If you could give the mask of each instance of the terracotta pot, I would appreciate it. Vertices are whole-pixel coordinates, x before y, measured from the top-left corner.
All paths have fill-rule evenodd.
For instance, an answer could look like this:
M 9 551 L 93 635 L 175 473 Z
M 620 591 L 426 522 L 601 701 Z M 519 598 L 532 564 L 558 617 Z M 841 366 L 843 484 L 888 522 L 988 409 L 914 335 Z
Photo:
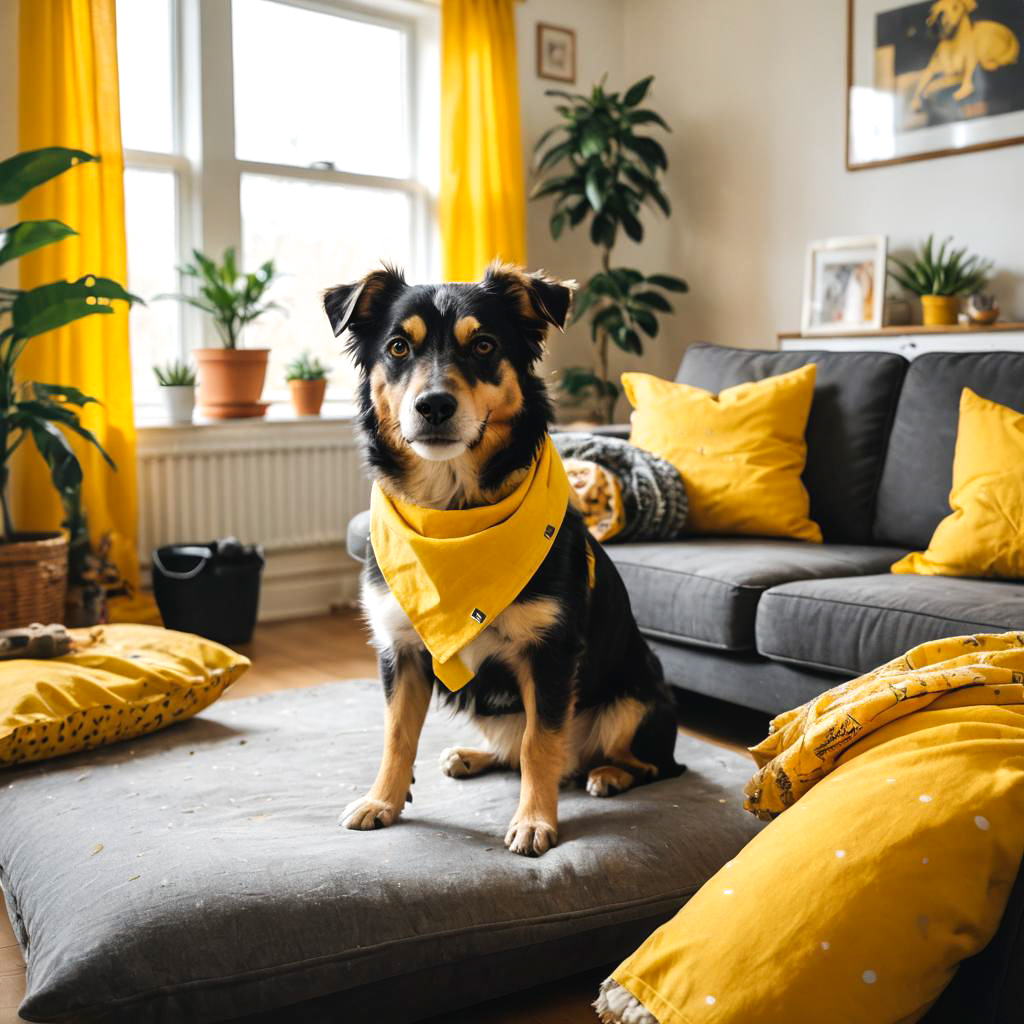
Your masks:
M 923 324 L 927 326 L 949 326 L 957 324 L 960 305 L 960 300 L 958 296 L 929 295 L 921 295 L 921 300 L 923 316 Z
M 259 401 L 264 385 L 269 349 L 234 349 L 216 348 L 194 350 L 198 373 L 198 405 L 201 415 L 215 419 L 263 416 L 267 405 Z
M 68 557 L 68 540 L 64 533 L 15 533 L 11 543 L 0 543 L 0 629 L 18 628 L 36 622 L 47 624 L 63 622 L 67 587 Z
M 298 416 L 316 416 L 320 414 L 326 390 L 327 382 L 325 378 L 317 380 L 289 380 L 288 384 L 294 409 Z

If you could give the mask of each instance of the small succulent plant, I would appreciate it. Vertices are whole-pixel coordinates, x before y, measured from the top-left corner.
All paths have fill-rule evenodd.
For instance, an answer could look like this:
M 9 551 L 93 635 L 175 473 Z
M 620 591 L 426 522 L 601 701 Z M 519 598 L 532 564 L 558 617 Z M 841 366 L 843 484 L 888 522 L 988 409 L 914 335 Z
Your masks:
M 159 385 L 163 387 L 194 387 L 196 382 L 196 376 L 194 368 L 186 362 L 181 360 L 174 360 L 162 365 L 154 365 L 153 371 Z
M 328 368 L 307 350 L 287 365 L 285 375 L 286 381 L 313 381 L 325 379 L 328 373 Z
M 986 281 L 993 265 L 976 255 L 967 255 L 967 248 L 951 249 L 952 238 L 946 238 L 936 252 L 934 246 L 933 236 L 929 236 L 911 263 L 890 256 L 890 261 L 897 269 L 890 269 L 889 274 L 907 291 L 920 296 L 927 295 L 954 296 L 969 295 L 979 290 Z

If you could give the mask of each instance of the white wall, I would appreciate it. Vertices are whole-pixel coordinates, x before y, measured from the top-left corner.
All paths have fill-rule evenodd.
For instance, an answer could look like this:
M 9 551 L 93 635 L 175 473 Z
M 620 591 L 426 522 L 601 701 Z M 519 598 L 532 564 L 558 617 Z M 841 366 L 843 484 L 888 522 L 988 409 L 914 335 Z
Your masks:
M 705 340 L 758 347 L 771 346 L 776 331 L 799 329 L 804 251 L 808 240 L 848 234 L 887 233 L 892 249 L 908 248 L 931 232 L 949 234 L 995 261 L 999 273 L 993 284 L 1006 316 L 1024 320 L 1024 145 L 853 173 L 845 171 L 846 0 L 727 0 L 631 0 L 625 8 L 626 77 L 657 74 L 655 103 L 675 130 L 669 141 L 669 194 L 676 212 L 668 230 L 654 233 L 646 260 L 671 268 L 689 280 L 693 292 L 674 328 L 679 341 Z

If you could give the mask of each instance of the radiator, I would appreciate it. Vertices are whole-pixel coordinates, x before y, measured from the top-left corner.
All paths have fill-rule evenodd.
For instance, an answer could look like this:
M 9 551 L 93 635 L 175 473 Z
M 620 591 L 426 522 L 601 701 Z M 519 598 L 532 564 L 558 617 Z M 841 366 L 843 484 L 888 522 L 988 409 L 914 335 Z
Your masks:
M 138 444 L 139 563 L 148 570 L 153 548 L 169 543 L 204 541 L 234 535 L 244 542 L 262 544 L 267 557 L 260 611 L 261 620 L 317 614 L 355 597 L 358 567 L 345 553 L 345 531 L 350 517 L 368 506 L 369 488 L 350 423 L 343 420 L 301 420 L 293 421 L 238 421 L 192 427 L 140 428 Z

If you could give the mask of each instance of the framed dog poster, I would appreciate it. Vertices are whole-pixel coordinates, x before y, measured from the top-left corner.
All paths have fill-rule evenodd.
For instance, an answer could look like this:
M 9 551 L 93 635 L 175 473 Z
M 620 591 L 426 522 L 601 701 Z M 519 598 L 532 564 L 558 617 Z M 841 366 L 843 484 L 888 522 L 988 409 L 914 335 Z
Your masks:
M 538 77 L 571 84 L 576 83 L 576 33 L 573 29 L 538 22 L 536 26 L 536 65 Z
M 852 334 L 879 329 L 883 322 L 886 270 L 887 240 L 885 236 L 849 237 L 810 242 L 807 250 L 801 328 L 803 335 Z
M 855 170 L 1024 142 L 1024 2 L 1020 0 L 848 0 L 847 169 Z

